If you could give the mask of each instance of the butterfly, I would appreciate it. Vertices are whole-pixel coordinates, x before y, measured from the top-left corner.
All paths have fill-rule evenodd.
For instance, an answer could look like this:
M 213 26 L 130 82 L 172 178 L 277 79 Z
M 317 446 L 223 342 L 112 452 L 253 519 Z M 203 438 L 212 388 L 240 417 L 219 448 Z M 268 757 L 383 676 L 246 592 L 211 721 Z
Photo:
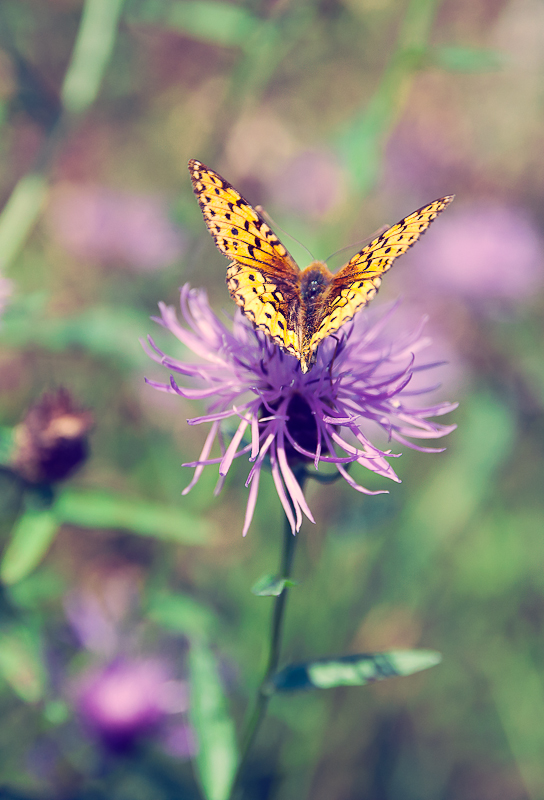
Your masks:
M 299 360 L 302 372 L 307 373 L 314 364 L 318 345 L 327 337 L 336 332 L 375 296 L 380 286 L 383 274 L 389 270 L 396 258 L 406 252 L 452 200 L 454 196 L 446 196 L 420 208 L 387 230 L 358 252 L 335 274 L 331 273 L 324 262 L 315 261 L 302 270 L 262 217 L 229 182 L 199 161 L 191 159 L 188 165 L 193 187 L 207 226 L 219 251 L 232 260 L 228 268 L 226 282 L 232 298 L 255 327 L 263 331 L 276 343 Z

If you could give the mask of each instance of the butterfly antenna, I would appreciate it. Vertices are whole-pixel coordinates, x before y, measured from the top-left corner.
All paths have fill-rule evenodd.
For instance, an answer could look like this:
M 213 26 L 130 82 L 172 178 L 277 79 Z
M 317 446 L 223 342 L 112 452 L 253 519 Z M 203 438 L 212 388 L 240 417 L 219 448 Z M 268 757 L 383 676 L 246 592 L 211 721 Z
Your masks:
M 371 235 L 362 240 L 343 247 L 339 249 L 333 253 L 325 259 L 325 263 L 329 262 L 328 261 L 346 250 L 354 250 L 355 248 L 360 246 L 363 247 L 371 243 L 375 239 L 382 235 L 391 226 L 385 225 L 378 229 Z
M 254 207 L 257 212 L 264 220 L 268 224 L 275 230 L 279 230 L 293 241 L 300 245 L 308 254 L 313 261 L 316 259 L 309 249 L 301 242 L 293 236 L 287 231 L 275 222 L 270 215 L 266 212 L 262 206 L 257 205 Z

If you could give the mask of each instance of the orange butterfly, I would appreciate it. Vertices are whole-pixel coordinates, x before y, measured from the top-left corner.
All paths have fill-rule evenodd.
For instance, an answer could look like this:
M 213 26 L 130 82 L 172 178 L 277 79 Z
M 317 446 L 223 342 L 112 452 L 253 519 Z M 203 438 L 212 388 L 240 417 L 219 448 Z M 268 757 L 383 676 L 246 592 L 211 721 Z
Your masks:
M 233 260 L 227 271 L 227 285 L 232 298 L 256 327 L 264 331 L 281 347 L 299 359 L 303 373 L 309 372 L 315 360 L 317 347 L 323 339 L 337 331 L 374 297 L 380 286 L 383 274 L 389 270 L 394 260 L 408 250 L 444 208 L 453 200 L 453 196 L 443 197 L 417 210 L 387 230 L 360 251 L 336 274 L 331 273 L 323 261 L 315 261 L 302 270 L 260 215 L 226 180 L 197 160 L 191 159 L 188 164 L 193 186 L 207 226 L 219 250 Z

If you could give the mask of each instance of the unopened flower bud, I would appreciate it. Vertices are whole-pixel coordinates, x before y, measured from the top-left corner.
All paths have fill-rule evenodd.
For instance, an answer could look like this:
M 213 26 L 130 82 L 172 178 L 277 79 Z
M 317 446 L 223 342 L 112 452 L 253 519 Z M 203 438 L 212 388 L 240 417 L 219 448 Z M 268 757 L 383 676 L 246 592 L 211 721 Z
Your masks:
M 29 410 L 24 419 L 15 429 L 15 450 L 11 465 L 14 471 L 31 484 L 53 483 L 65 479 L 77 469 L 86 460 L 88 452 L 87 436 L 93 424 L 93 415 L 88 411 L 77 410 L 68 391 L 62 388 L 55 392 L 45 393 Z

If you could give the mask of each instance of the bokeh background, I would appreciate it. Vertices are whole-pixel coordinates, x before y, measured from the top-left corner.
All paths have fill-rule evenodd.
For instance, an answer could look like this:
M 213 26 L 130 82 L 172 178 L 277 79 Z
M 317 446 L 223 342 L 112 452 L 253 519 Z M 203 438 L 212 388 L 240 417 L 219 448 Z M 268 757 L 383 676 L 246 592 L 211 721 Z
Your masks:
M 224 282 L 226 261 L 213 247 L 191 189 L 186 166 L 189 157 L 201 158 L 272 215 L 284 241 L 303 267 L 309 259 L 294 236 L 320 258 L 353 244 L 329 263 L 338 268 L 367 236 L 439 196 L 456 193 L 456 201 L 388 275 L 376 304 L 402 297 L 402 324 L 413 325 L 426 313 L 438 360 L 446 359 L 436 397 L 461 401 L 445 454 L 405 452 L 396 463 L 401 486 L 365 476 L 367 486 L 391 489 L 391 494 L 365 498 L 340 484 L 307 487 L 317 523 L 301 530 L 287 620 L 284 661 L 343 653 L 422 647 L 442 651 L 443 663 L 431 671 L 370 686 L 275 697 L 247 768 L 246 795 L 259 800 L 537 800 L 544 798 L 544 515 L 543 498 L 544 122 L 544 7 L 539 0 L 259 0 L 224 2 L 186 0 L 0 0 L 0 251 L 3 316 L 0 331 L 0 408 L 4 464 L 12 467 L 25 413 L 44 395 L 84 433 L 91 428 L 89 457 L 72 475 L 48 488 L 5 467 L 0 477 L 3 552 L 0 624 L 0 797 L 21 800 L 163 800 L 199 797 L 190 760 L 197 750 L 191 706 L 199 687 L 191 686 L 191 652 L 216 676 L 238 731 L 262 674 L 271 601 L 249 592 L 261 573 L 275 571 L 281 545 L 282 513 L 270 476 L 264 477 L 251 533 L 241 540 L 247 465 L 237 461 L 220 496 L 212 496 L 217 476 L 210 467 L 190 495 L 180 497 L 191 473 L 180 465 L 197 457 L 206 432 L 185 422 L 203 407 L 148 388 L 143 376 L 164 380 L 166 373 L 146 358 L 137 340 L 151 332 L 169 353 L 183 353 L 150 319 L 160 300 L 175 304 L 182 283 L 205 287 L 216 310 L 233 311 Z

